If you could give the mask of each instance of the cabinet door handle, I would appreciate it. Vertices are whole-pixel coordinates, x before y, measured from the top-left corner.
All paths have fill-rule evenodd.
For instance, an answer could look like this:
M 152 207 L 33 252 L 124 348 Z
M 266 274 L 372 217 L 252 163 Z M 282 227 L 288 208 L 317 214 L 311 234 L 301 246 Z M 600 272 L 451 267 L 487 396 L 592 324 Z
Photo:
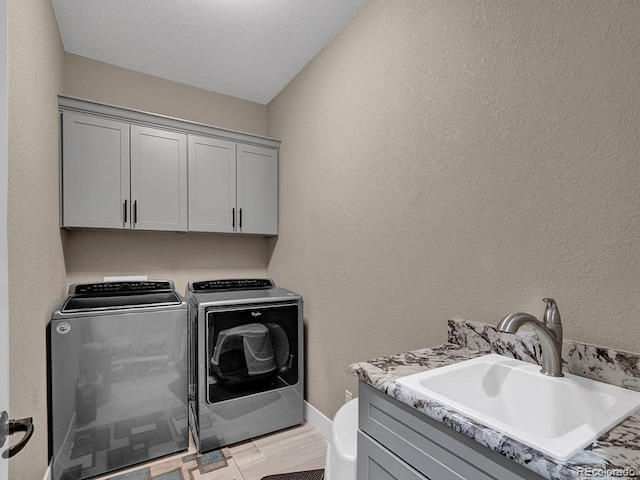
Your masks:
M 235 228 L 235 208 L 236 207 L 232 208 L 232 228 L 236 229 Z
M 124 200 L 123 210 L 123 214 L 124 222 L 123 222 L 126 226 L 127 220 L 127 203 L 128 203 L 127 199 Z
M 137 201 L 138 200 L 134 201 L 133 222 L 135 226 L 136 222 L 137 224 Z
M 242 229 L 242 208 L 240 208 L 239 211 L 239 228 Z

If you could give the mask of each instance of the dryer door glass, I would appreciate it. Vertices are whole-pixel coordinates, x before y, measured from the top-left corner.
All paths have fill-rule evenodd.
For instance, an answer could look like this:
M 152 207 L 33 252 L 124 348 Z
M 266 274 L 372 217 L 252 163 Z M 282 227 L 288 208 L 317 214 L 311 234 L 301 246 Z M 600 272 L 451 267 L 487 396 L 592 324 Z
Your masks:
M 298 334 L 299 308 L 298 304 L 272 304 L 256 306 L 244 306 L 240 308 L 210 308 L 207 313 L 207 343 L 205 363 L 208 367 L 208 402 L 213 403 L 296 384 L 299 378 L 298 365 Z

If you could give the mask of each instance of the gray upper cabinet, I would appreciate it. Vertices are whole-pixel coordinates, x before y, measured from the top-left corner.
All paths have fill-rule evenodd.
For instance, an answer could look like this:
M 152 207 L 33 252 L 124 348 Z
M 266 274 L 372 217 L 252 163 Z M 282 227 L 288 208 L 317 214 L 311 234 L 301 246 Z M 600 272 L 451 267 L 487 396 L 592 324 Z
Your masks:
M 277 235 L 278 177 L 277 151 L 273 149 L 200 136 L 190 135 L 189 142 L 189 231 L 270 235 Z
M 278 226 L 277 206 L 278 202 L 278 159 L 276 150 L 255 146 L 239 144 L 237 152 L 237 196 L 238 218 L 238 232 L 249 234 L 276 235 Z
M 59 96 L 59 106 L 62 113 L 61 178 L 61 226 L 67 228 L 93 228 L 268 235 L 277 235 L 278 217 L 278 140 L 233 131 L 173 118 L 63 96 Z
M 187 231 L 187 135 L 157 129 L 131 125 L 131 190 L 132 212 L 132 228 L 139 230 L 174 231 Z
M 78 227 L 124 229 L 129 228 L 129 219 L 125 217 L 125 206 L 129 204 L 130 185 L 129 180 L 129 124 L 121 122 L 66 111 L 63 115 L 63 127 L 62 142 L 63 156 L 61 182 L 62 192 L 62 225 L 66 227 Z
M 194 135 L 189 135 L 189 231 L 206 232 L 231 233 L 235 232 L 236 176 L 236 142 Z
M 63 112 L 62 170 L 62 226 L 69 227 L 151 230 L 187 231 L 187 135 L 129 124 L 123 122 L 71 112 Z

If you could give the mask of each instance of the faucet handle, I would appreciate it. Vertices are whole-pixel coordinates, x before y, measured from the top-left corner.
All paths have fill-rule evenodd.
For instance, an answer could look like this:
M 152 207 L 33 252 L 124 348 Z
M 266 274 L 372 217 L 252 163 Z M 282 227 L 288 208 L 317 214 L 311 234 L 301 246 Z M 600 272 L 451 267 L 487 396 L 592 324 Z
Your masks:
M 559 311 L 556 303 L 554 299 L 550 298 L 544 298 L 543 300 L 547 305 L 544 314 L 543 319 L 545 324 L 550 325 L 557 324 L 555 325 L 561 324 L 561 319 Z

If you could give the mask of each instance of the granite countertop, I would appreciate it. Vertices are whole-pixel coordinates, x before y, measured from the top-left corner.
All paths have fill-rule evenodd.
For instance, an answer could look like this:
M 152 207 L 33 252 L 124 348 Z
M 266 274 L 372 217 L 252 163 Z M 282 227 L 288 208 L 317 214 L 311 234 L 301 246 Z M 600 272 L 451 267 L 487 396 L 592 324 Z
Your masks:
M 473 439 L 482 445 L 501 454 L 549 480 L 609 478 L 614 479 L 640 479 L 640 411 L 629 417 L 567 461 L 557 460 L 464 416 L 453 410 L 396 384 L 398 378 L 485 355 L 492 352 L 527 361 L 536 361 L 541 353 L 535 335 L 526 333 L 504 338 L 490 326 L 459 320 L 449 320 L 449 342 L 442 345 L 352 364 L 348 370 L 360 380 L 453 429 Z M 574 342 L 566 342 L 563 346 L 563 360 L 564 370 L 579 375 L 636 390 L 640 360 L 639 355 L 613 351 Z M 581 358 L 581 362 L 576 361 L 577 356 Z

